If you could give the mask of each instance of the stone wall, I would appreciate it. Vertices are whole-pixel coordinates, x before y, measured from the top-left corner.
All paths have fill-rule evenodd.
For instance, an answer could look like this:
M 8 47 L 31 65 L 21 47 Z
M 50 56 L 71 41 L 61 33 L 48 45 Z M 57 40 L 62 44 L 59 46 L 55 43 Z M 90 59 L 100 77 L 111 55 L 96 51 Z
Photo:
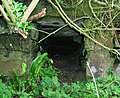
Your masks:
M 26 39 L 22 38 L 19 34 L 8 34 L 6 35 L 7 34 L 0 36 L 0 73 L 6 75 L 12 75 L 13 73 L 13 69 L 14 69 L 18 72 L 20 73 L 21 71 L 21 67 L 22 63 L 25 63 L 29 65 L 30 66 L 32 60 L 33 60 L 35 52 L 36 43 L 34 42 L 30 39 Z
M 15 71 L 18 72 L 19 76 L 22 69 L 21 67 L 22 65 L 22 63 L 26 63 L 28 66 L 29 67 L 32 61 L 37 55 L 37 44 L 36 40 L 37 42 L 39 35 L 38 37 L 38 32 L 29 31 L 29 35 L 27 36 L 30 36 L 26 39 L 24 39 L 21 35 L 16 32 L 9 32 L 5 24 L 6 24 L 4 20 L 3 22 L 1 18 L 2 23 L 1 21 L 0 26 L 2 29 L 3 27 L 3 32 L 1 29 L 0 34 L 0 74 L 1 74 L 9 76 L 15 75 L 14 74 L 13 70 L 17 70 Z
M 0 66 L 2 66 L 2 68 L 0 68 L 0 73 L 10 74 L 14 68 L 21 70 L 21 64 L 24 62 L 28 64 L 29 65 L 32 60 L 36 57 L 38 51 L 37 44 L 38 40 L 41 40 L 38 38 L 42 38 L 47 35 L 41 32 L 33 31 L 34 32 L 30 32 L 29 37 L 28 39 L 23 39 L 20 35 L 16 34 L 4 34 L 1 36 L 0 37 Z M 54 37 L 67 36 L 73 36 L 73 40 L 76 42 L 77 42 L 83 47 L 80 51 L 82 55 L 86 56 L 86 58 L 80 58 L 81 62 L 83 62 L 83 66 L 85 66 L 86 61 L 90 63 L 89 64 L 93 70 L 94 73 L 96 77 L 99 76 L 104 76 L 104 75 L 109 67 L 113 67 L 114 59 L 108 51 L 97 45 L 93 42 L 87 38 L 81 42 L 81 38 L 84 36 L 79 34 L 80 33 L 68 27 L 66 27 L 56 34 L 55 33 Z M 50 33 L 65 24 L 64 22 L 56 10 L 47 2 L 43 0 L 40 0 L 40 1 L 36 8 L 32 14 L 33 15 L 38 13 L 43 9 L 41 8 L 45 8 L 47 9 L 46 16 L 36 21 L 34 21 L 35 25 L 37 24 L 37 28 L 40 29 L 44 30 Z M 114 47 L 113 38 L 113 34 L 112 36 L 110 32 L 103 32 L 103 34 L 101 34 L 105 36 L 102 37 L 98 34 L 95 33 L 95 35 L 93 37 L 101 43 L 109 47 L 113 48 Z M 79 7 L 77 10 L 73 8 L 64 8 L 64 9 L 66 13 L 72 20 L 78 17 L 82 16 L 83 12 L 79 12 L 81 11 Z M 81 5 L 84 7 L 85 12 L 91 16 L 91 14 L 89 10 L 88 3 L 86 3 L 85 6 Z M 86 69 L 87 76 L 90 76 L 90 73 L 87 66 Z M 80 26 L 81 20 L 79 20 L 76 24 Z M 5 73 L 5 70 L 9 70 L 7 71 Z M 89 22 L 86 23 L 89 25 Z M 86 54 L 85 52 L 87 52 L 87 56 Z M 73 13 L 76 12 L 78 13 Z M 26 1 L 28 0 L 24 0 Z
M 85 40 L 85 48 L 87 52 L 86 59 L 87 57 L 87 61 L 92 70 L 94 75 L 96 76 L 94 77 L 102 77 L 107 74 L 108 67 L 109 68 L 113 68 L 114 62 L 115 62 L 115 58 L 109 51 L 98 45 L 93 42 L 87 38 Z M 97 32 L 94 36 L 95 39 L 104 45 L 111 48 L 114 48 L 113 37 L 113 35 L 109 32 L 102 32 L 100 33 L 104 36 L 100 36 Z M 86 74 L 87 76 L 91 76 L 91 74 L 89 70 L 88 66 L 86 66 L 86 71 L 87 69 Z

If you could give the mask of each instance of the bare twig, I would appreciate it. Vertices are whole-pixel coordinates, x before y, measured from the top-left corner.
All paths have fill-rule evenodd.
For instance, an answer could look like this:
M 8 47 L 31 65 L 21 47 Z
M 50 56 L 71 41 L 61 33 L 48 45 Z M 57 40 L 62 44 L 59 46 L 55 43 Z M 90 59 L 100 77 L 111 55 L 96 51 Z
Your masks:
M 100 5 L 105 6 L 110 6 L 111 4 L 108 4 L 107 0 L 103 0 L 105 1 L 105 3 L 97 0 L 93 0 L 94 2 Z M 120 6 L 118 5 L 112 4 L 112 8 L 113 7 L 118 8 L 116 9 L 120 10 Z
M 102 90 L 111 85 L 115 82 L 117 81 L 115 80 L 113 80 L 113 81 L 109 83 L 102 88 Z
M 41 12 L 35 15 L 32 16 L 27 20 L 31 21 L 36 20 L 45 16 L 46 14 L 46 8 L 43 8 Z
M 45 34 L 49 35 L 50 33 L 47 32 L 43 30 L 39 30 L 35 28 L 31 29 Z
M 108 27 L 113 21 L 120 13 L 120 12 L 118 13 L 111 19 L 110 20 L 110 21 L 107 25 L 106 27 Z
M 27 35 L 25 33 L 24 34 L 20 28 L 19 27 L 18 32 L 24 39 L 27 39 Z
M 38 43 L 42 42 L 44 40 L 51 36 L 51 35 L 53 35 L 65 27 L 68 26 L 68 24 L 65 24 L 65 25 L 59 28 L 51 33 L 48 32 L 44 32 L 42 31 L 44 33 L 49 34 L 42 39 Z M 73 20 L 74 23 L 75 21 L 86 18 L 86 19 L 90 17 L 81 17 L 74 20 Z M 41 32 L 41 31 L 40 32 Z
M 32 0 L 32 1 L 28 7 L 28 9 L 24 12 L 24 16 L 22 17 L 21 22 L 22 23 L 26 22 L 28 18 L 36 6 L 38 4 L 39 0 Z
M 103 28 L 97 27 L 95 28 L 82 30 L 85 32 L 88 32 L 97 30 L 104 31 L 114 31 L 119 30 L 120 32 L 120 28 L 114 28 L 116 27 L 110 28 Z M 84 29 L 84 28 L 83 27 L 83 29 Z
M 7 22 L 10 22 L 10 20 L 7 15 L 2 6 L 0 4 L 0 10 L 3 16 Z
M 56 30 L 45 37 L 38 42 L 39 43 L 40 43 L 44 40 L 46 39 L 60 30 L 67 26 L 68 25 L 65 25 L 61 27 Z
M 8 4 L 11 4 L 12 6 L 12 0 L 7 0 Z
M 91 0 L 89 0 L 89 6 L 91 10 L 92 13 L 97 20 L 105 27 L 106 27 L 104 23 L 97 17 L 93 9 L 91 4 Z
M 82 34 L 86 37 L 90 39 L 90 40 L 94 42 L 98 45 L 111 52 L 114 54 L 117 54 L 115 55 L 120 56 L 120 54 L 117 50 L 113 49 L 110 48 L 102 44 L 96 40 L 92 38 L 86 33 L 85 33 L 83 29 L 74 23 L 65 13 L 59 4 L 57 0 L 55 0 L 55 1 L 57 5 L 57 6 L 50 0 L 48 0 L 55 8 L 64 20 L 69 26 L 79 32 L 81 33 L 79 34 Z
M 96 81 L 92 70 L 89 65 L 89 62 L 87 62 L 87 65 L 89 69 L 92 76 L 93 80 L 96 90 L 97 97 L 100 98 L 99 95 L 99 94 Z
M 16 21 L 11 9 L 7 1 L 5 0 L 1 0 L 3 4 L 6 9 L 7 13 L 8 11 L 9 16 L 13 23 L 16 23 Z
M 93 0 L 94 2 L 99 4 L 103 6 L 106 6 L 107 3 L 108 2 L 104 3 L 106 2 L 102 2 L 97 0 Z

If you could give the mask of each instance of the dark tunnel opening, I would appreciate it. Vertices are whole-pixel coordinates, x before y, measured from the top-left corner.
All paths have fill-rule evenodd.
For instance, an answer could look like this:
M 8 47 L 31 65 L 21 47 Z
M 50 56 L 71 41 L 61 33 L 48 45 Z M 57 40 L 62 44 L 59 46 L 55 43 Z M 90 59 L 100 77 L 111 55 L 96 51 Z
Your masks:
M 48 52 L 50 58 L 52 58 L 54 62 L 53 66 L 60 69 L 60 71 L 61 69 L 65 77 L 70 77 L 72 80 L 71 81 L 75 80 L 72 78 L 76 78 L 85 77 L 85 70 L 83 66 L 82 67 L 81 58 L 83 61 L 83 57 L 84 58 L 82 54 L 83 46 L 81 45 L 85 42 L 81 42 L 83 43 L 81 44 L 73 41 L 73 37 L 51 37 L 49 38 L 43 42 L 42 47 L 44 51 L 44 52 Z M 82 75 L 82 76 L 79 75 L 83 74 Z M 82 79 L 77 79 L 80 80 Z M 81 40 L 83 41 L 85 40 Z M 74 76 L 75 75 L 77 76 Z
M 40 51 L 41 49 L 42 53 L 44 52 L 48 52 L 49 57 L 54 61 L 53 66 L 61 70 L 63 74 L 65 81 L 68 81 L 68 79 L 70 83 L 70 81 L 79 80 L 85 80 L 85 78 L 86 70 L 84 64 L 85 66 L 85 51 L 83 51 L 84 49 L 84 35 L 80 35 L 79 32 L 78 32 L 73 29 L 72 29 L 68 26 L 67 26 L 51 36 L 43 41 L 42 42 L 40 45 Z M 59 28 L 64 25 L 64 22 L 58 21 L 55 21 L 51 22 L 38 22 L 38 29 L 40 29 L 47 32 L 53 32 Z M 81 21 L 83 20 L 78 20 L 76 24 L 79 24 L 80 27 L 81 25 L 80 26 Z M 40 39 L 44 37 L 45 36 L 41 34 L 41 32 L 40 31 Z
M 48 52 L 49 56 L 53 58 L 59 56 L 67 56 L 72 55 L 79 51 L 80 47 L 81 46 L 77 43 L 73 41 L 71 37 L 50 37 L 52 38 L 48 38 L 44 43 L 44 50 Z

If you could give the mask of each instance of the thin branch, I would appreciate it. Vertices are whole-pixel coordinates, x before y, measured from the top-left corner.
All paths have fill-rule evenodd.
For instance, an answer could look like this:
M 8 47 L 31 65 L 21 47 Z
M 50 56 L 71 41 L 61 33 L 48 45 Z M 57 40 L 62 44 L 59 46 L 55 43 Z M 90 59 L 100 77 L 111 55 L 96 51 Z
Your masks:
M 76 5 L 77 6 L 79 6 L 83 1 L 84 0 L 79 0 Z
M 120 28 L 105 28 L 95 27 L 97 28 L 86 29 L 82 31 L 87 32 L 98 30 L 103 31 L 114 31 L 119 30 L 120 32 Z M 83 27 L 83 29 L 84 29 L 84 28 Z
M 113 53 L 113 54 L 117 54 L 117 57 L 119 55 L 120 57 L 120 54 L 117 50 L 109 48 L 110 47 L 105 46 L 96 40 L 92 38 L 87 34 L 83 31 L 83 29 L 79 27 L 79 26 L 72 22 L 74 21 L 70 20 L 70 19 L 65 13 L 62 9 L 57 0 L 55 0 L 55 1 L 58 6 L 57 6 L 50 0 L 48 0 L 54 7 L 58 12 L 67 24 L 72 28 L 79 32 L 81 33 L 79 34 L 82 34 L 86 37 L 90 39 L 90 40 L 94 42 L 105 49 Z M 58 7 L 59 7 L 59 8 L 58 9 Z
M 91 0 L 89 0 L 89 6 L 91 10 L 92 13 L 97 20 L 105 27 L 106 27 L 104 23 L 97 17 L 93 9 L 91 4 Z
M 7 15 L 2 6 L 0 4 L 0 10 L 3 16 L 7 22 L 10 22 L 10 20 Z
M 98 41 L 95 40 L 85 33 L 83 32 L 83 29 L 78 26 L 78 25 L 75 24 L 75 23 L 73 23 L 73 21 L 72 22 L 64 12 L 57 1 L 55 0 L 59 7 L 59 8 L 52 2 L 52 5 L 54 5 L 54 6 L 62 17 L 66 21 L 66 23 L 68 23 L 69 26 L 70 26 L 71 28 L 74 28 L 76 30 L 81 33 L 80 34 L 82 34 L 85 35 L 88 38 L 97 44 L 101 46 L 110 51 L 110 48 L 109 48 L 98 42 Z M 48 1 L 51 1 L 51 0 Z M 59 8 L 60 8 L 60 9 Z M 65 16 L 64 15 L 65 15 Z
M 39 30 L 35 28 L 31 29 L 42 33 L 50 35 L 48 34 L 51 34 L 43 30 Z
M 56 30 L 45 37 L 38 42 L 39 43 L 40 43 L 44 40 L 46 39 L 60 30 L 66 26 L 68 25 L 65 25 L 61 27 Z
M 12 0 L 7 0 L 8 4 L 12 5 Z
M 110 21 L 107 25 L 106 27 L 108 27 L 113 21 L 120 13 L 120 12 L 118 13 L 111 19 L 110 20 Z
M 13 23 L 16 23 L 16 21 L 11 9 L 7 1 L 5 0 L 1 0 L 3 4 L 6 9 L 7 13 L 8 11 L 9 16 Z
M 100 5 L 105 6 L 106 6 L 107 2 L 106 3 L 96 0 L 94 0 L 94 2 Z
M 107 5 L 108 3 L 108 1 L 106 0 L 104 0 Z M 96 0 L 94 0 L 94 1 L 95 1 Z
M 51 33 L 47 32 L 42 32 L 44 33 L 48 34 L 47 33 L 49 34 L 46 36 L 37 43 L 40 43 L 44 40 L 51 36 L 52 35 L 53 35 L 65 27 L 69 25 L 67 24 L 65 24 L 65 25 L 59 28 Z M 81 17 L 79 18 L 78 18 L 72 21 L 74 22 L 79 20 L 82 19 L 86 18 L 86 19 L 90 17 Z
M 100 5 L 105 6 L 111 6 L 111 4 L 107 4 L 109 3 L 105 0 L 106 3 L 96 0 L 94 0 L 94 2 Z M 120 6 L 118 5 L 113 4 L 112 6 L 118 9 L 119 10 L 120 10 Z
M 113 80 L 113 81 L 109 83 L 102 88 L 102 90 L 111 85 L 115 82 L 117 81 L 115 80 Z
M 93 80 L 96 90 L 97 97 L 100 98 L 99 95 L 99 94 L 96 81 L 92 70 L 90 67 L 88 62 L 87 61 L 87 65 L 93 78 Z
M 39 0 L 32 0 L 32 1 L 28 7 L 28 9 L 24 12 L 24 16 L 22 17 L 21 22 L 22 23 L 26 22 L 28 18 L 36 6 L 38 4 Z
M 43 8 L 42 11 L 37 14 L 34 15 L 28 18 L 29 22 L 30 21 L 36 20 L 45 16 L 46 14 L 46 8 Z

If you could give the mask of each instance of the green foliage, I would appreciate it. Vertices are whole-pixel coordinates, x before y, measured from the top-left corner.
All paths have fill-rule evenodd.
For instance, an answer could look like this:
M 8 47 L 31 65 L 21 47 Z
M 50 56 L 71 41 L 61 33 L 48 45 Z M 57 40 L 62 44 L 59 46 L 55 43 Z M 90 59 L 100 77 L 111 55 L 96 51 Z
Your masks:
M 58 73 L 56 71 L 58 70 L 56 69 L 51 66 L 53 63 L 54 62 L 50 59 L 49 59 L 47 55 L 49 54 L 47 53 L 42 54 L 41 56 L 39 56 L 32 62 L 29 74 L 30 74 L 31 77 L 43 77 L 47 76 L 52 77 L 53 76 L 57 76 Z
M 27 6 L 25 5 L 22 4 L 24 3 L 16 2 L 13 0 L 12 1 L 13 4 L 11 5 L 10 6 L 15 18 L 17 21 L 18 22 L 19 22 L 23 15 L 25 10 L 27 9 Z
M 24 12 L 27 8 L 27 6 L 25 5 L 22 4 L 24 3 L 17 2 L 13 0 L 12 1 L 13 4 L 11 5 L 10 6 L 16 20 L 15 29 L 16 30 L 18 30 L 20 28 L 23 30 L 21 31 L 27 35 L 28 34 L 27 30 L 30 29 L 34 29 L 32 28 L 34 27 L 30 26 L 30 22 L 26 21 L 27 22 L 21 23 L 20 21 L 22 18 L 24 14 Z
M 10 87 L 12 88 L 11 90 L 12 94 L 16 96 L 20 96 L 22 98 L 26 98 L 24 97 L 28 98 L 29 95 L 29 98 L 33 98 L 33 96 L 37 96 L 41 95 L 40 90 L 41 90 L 39 86 L 38 86 L 40 83 L 41 82 L 41 78 L 46 77 L 46 76 L 52 78 L 53 76 L 57 76 L 58 74 L 57 70 L 50 65 L 54 62 L 50 59 L 49 59 L 47 55 L 49 54 L 45 53 L 43 54 L 40 56 L 39 56 L 34 60 L 33 61 L 29 70 L 29 73 L 28 70 L 28 66 L 24 63 L 23 62 L 22 67 L 21 78 L 16 71 L 14 71 L 15 75 L 15 77 L 14 78 L 10 78 L 8 82 L 9 82 Z
M 62 7 L 63 6 L 65 8 L 74 8 L 80 5 L 83 1 L 84 0 L 58 0 Z
M 1 82 L 3 81 L 1 79 L 0 81 L 0 98 L 11 98 L 12 95 L 8 87 L 9 86 L 7 86 Z
M 68 11 L 68 12 L 71 11 L 70 18 L 72 16 L 73 19 L 76 19 L 78 15 L 82 16 L 81 15 L 82 13 L 83 14 L 81 10 L 81 6 L 82 8 L 81 4 L 82 4 L 84 0 L 58 0 L 58 1 L 62 7 Z M 80 13 L 81 13 L 81 14 L 80 14 Z
M 41 84 L 42 92 L 42 96 L 43 96 L 47 98 L 97 98 L 97 97 L 94 84 L 93 82 L 88 82 L 85 84 L 84 84 L 80 82 L 79 81 L 74 83 L 68 84 L 67 83 L 63 84 L 63 86 L 60 85 L 58 81 L 59 80 L 55 78 L 57 77 L 52 78 L 52 79 L 47 77 L 43 79 L 42 80 Z M 120 78 L 116 76 L 113 76 L 109 75 L 108 77 L 104 77 L 104 80 L 103 80 L 100 78 L 97 79 L 98 93 L 99 91 L 100 98 L 119 98 L 120 96 L 120 87 L 119 82 L 120 84 Z
M 107 74 L 113 74 L 114 72 L 113 67 L 112 69 L 111 67 L 107 69 Z
M 48 58 L 47 53 L 45 53 L 40 56 L 39 56 L 33 61 L 29 70 L 28 72 L 28 66 L 24 63 L 23 62 L 22 67 L 21 78 L 15 70 L 15 77 L 11 78 L 9 78 L 7 84 L 10 86 L 6 86 L 5 83 L 4 85 L 0 79 L 0 98 L 13 98 L 11 97 L 20 98 L 60 98 L 97 98 L 96 91 L 93 81 L 87 82 L 88 83 L 83 83 L 79 81 L 70 84 L 64 83 L 59 83 L 58 72 L 60 72 L 50 65 L 54 62 L 52 60 Z M 114 76 L 110 74 L 108 76 L 104 76 L 104 78 L 97 78 L 96 81 L 99 94 L 100 98 L 119 98 L 120 96 L 120 77 L 118 76 Z

